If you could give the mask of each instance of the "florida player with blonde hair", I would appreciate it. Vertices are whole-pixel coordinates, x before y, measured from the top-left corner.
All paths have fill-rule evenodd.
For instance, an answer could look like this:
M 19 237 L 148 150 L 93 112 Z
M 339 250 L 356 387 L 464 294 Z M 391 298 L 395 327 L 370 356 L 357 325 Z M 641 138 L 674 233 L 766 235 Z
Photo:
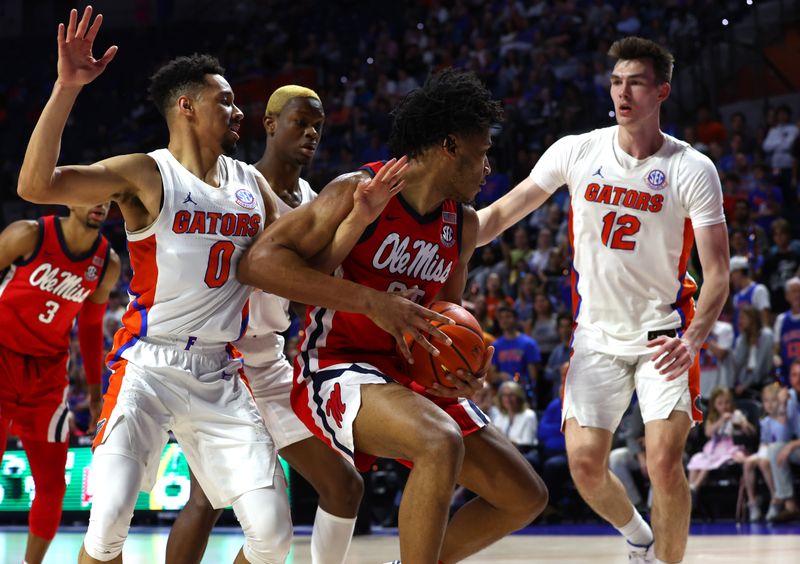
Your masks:
M 35 221 L 23 220 L 12 223 L 0 235 L 0 334 L 0 459 L 5 449 L 8 431 L 22 439 L 34 482 L 35 495 L 29 514 L 29 532 L 24 561 L 30 564 L 41 563 L 59 525 L 66 486 L 64 476 L 68 450 L 67 364 L 69 360 L 70 332 L 77 315 L 79 342 L 88 392 L 91 419 L 87 432 L 94 432 L 102 401 L 101 383 L 103 346 L 102 322 L 109 296 L 120 275 L 120 259 L 99 231 L 110 205 L 106 203 L 90 207 L 71 207 L 67 217 L 47 216 Z
M 292 367 L 284 355 L 284 340 L 281 333 L 289 327 L 289 300 L 257 290 L 250 296 L 250 314 L 247 332 L 235 345 L 243 353 L 246 372 L 254 398 L 279 454 L 319 492 L 319 502 L 311 538 L 311 559 L 314 564 L 342 564 L 346 558 L 363 490 L 363 482 L 356 470 L 311 433 L 293 412 L 289 401 L 292 379 Z M 269 97 L 263 122 L 267 141 L 262 158 L 254 165 L 267 180 L 278 197 L 278 212 L 282 214 L 313 200 L 317 195 L 300 175 L 302 167 L 310 164 L 321 138 L 325 116 L 319 96 L 311 89 L 295 85 L 286 85 L 279 88 Z M 171 528 L 167 548 L 167 561 L 173 564 L 200 562 L 206 545 L 201 539 L 207 539 L 222 510 L 213 508 L 192 474 L 191 497 Z
M 117 156 L 86 166 L 56 166 L 62 134 L 74 102 L 84 86 L 97 78 L 117 52 L 114 45 L 97 61 L 92 55 L 92 45 L 103 20 L 88 5 L 79 21 L 76 9 L 58 30 L 58 79 L 30 139 L 19 176 L 18 193 L 32 202 L 89 205 L 109 199 L 116 201 L 124 217 L 133 274 L 129 291 L 131 299 L 108 358 L 112 374 L 96 436 L 92 464 L 93 499 L 89 525 L 78 561 L 83 562 L 120 561 L 138 491 L 152 487 L 169 429 L 175 434 L 200 485 L 215 508 L 233 505 L 246 539 L 235 562 L 267 563 L 284 561 L 290 549 L 292 530 L 284 477 L 268 432 L 241 375 L 241 359 L 230 343 L 242 336 L 247 324 L 247 305 L 251 290 L 234 277 L 239 258 L 260 231 L 276 217 L 276 207 L 266 181 L 253 167 L 224 155 L 235 151 L 242 114 L 217 59 L 207 55 L 181 56 L 163 65 L 151 78 L 150 94 L 167 123 L 169 146 L 149 153 Z M 322 269 L 338 262 L 337 245 L 346 250 L 396 190 L 403 163 L 393 163 L 385 175 L 358 187 L 347 223 L 317 260 Z M 415 327 L 438 317 L 419 308 L 413 311 L 385 304 L 398 326 Z
M 541 205 L 559 187 L 566 184 L 571 194 L 570 239 L 573 255 L 573 306 L 575 321 L 573 352 L 564 384 L 563 421 L 570 471 L 581 495 L 598 514 L 613 524 L 627 538 L 631 562 L 679 562 L 683 558 L 688 534 L 691 500 L 681 458 L 690 426 L 702 416 L 695 403 L 699 394 L 698 353 L 723 307 L 728 293 L 729 250 L 719 178 L 712 162 L 690 146 L 660 131 L 659 110 L 670 93 L 673 57 L 666 49 L 648 40 L 630 36 L 614 43 L 608 54 L 617 61 L 611 75 L 610 92 L 618 125 L 562 138 L 546 151 L 527 179 L 502 198 L 478 213 L 480 224 L 478 243 L 484 245 Z M 636 389 L 645 424 L 648 471 L 653 489 L 652 531 L 630 502 L 620 482 L 607 468 L 612 436 Z M 703 290 L 696 309 L 693 296 L 697 287 L 686 269 L 695 239 L 704 276 Z
M 384 163 L 372 163 L 332 181 L 314 202 L 283 217 L 257 240 L 240 264 L 238 275 L 243 282 L 300 301 L 320 304 L 307 310 L 305 335 L 295 367 L 291 406 L 308 428 L 346 461 L 364 470 L 376 457 L 400 458 L 412 464 L 399 511 L 400 554 L 402 561 L 424 564 L 459 561 L 534 520 L 548 502 L 544 484 L 510 441 L 495 429 L 469 398 L 482 386 L 473 375 L 453 376 L 454 389 L 440 387 L 427 390 L 413 382 L 396 347 L 397 342 L 407 359 L 410 355 L 401 331 L 395 330 L 381 310 L 387 298 L 414 306 L 410 298 L 428 306 L 434 299 L 459 302 L 465 285 L 467 265 L 476 239 L 477 217 L 470 206 L 490 170 L 486 153 L 491 146 L 490 126 L 501 118 L 501 109 L 474 74 L 449 69 L 429 78 L 423 87 L 411 92 L 395 110 L 390 142 L 392 153 L 410 156 L 405 188 L 364 231 L 336 277 L 324 276 L 307 265 L 329 241 L 347 213 L 355 186 L 384 170 Z M 450 499 L 457 482 L 479 495 L 459 509 L 448 522 Z M 422 340 L 421 330 L 408 331 L 415 339 Z M 491 346 L 480 375 L 491 360 Z

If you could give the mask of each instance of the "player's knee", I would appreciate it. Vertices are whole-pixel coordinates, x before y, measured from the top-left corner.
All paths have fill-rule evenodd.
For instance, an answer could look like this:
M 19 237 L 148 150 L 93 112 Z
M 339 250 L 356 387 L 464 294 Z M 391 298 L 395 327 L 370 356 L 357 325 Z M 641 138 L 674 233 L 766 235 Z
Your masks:
M 602 460 L 602 455 L 597 457 L 597 453 L 592 449 L 579 449 L 568 456 L 568 462 L 571 475 L 577 487 L 584 492 L 593 492 L 603 487 L 607 478 L 608 470 L 606 464 L 599 464 L 597 460 Z
M 244 555 L 251 564 L 263 564 L 284 563 L 290 551 L 292 538 L 292 527 L 291 520 L 286 516 L 277 519 L 268 510 L 258 514 L 251 514 L 248 522 L 240 521 L 245 535 L 245 541 L 243 551 Z
M 652 484 L 656 488 L 661 486 L 668 487 L 685 478 L 682 461 L 682 453 L 669 449 L 653 449 L 652 452 L 649 448 L 647 459 L 647 465 L 649 477 Z
M 421 431 L 418 435 L 420 448 L 416 458 L 411 461 L 423 460 L 426 456 L 432 458 L 440 468 L 451 467 L 456 469 L 460 468 L 464 455 L 464 446 L 463 437 L 460 429 L 453 420 L 446 421 L 442 420 L 441 425 L 438 420 L 436 425 L 423 425 Z
M 29 524 L 30 532 L 39 537 L 50 540 L 55 536 L 60 523 L 62 503 L 66 489 L 66 484 L 61 473 L 61 479 L 50 482 L 36 483 L 36 495 L 29 514 Z
M 353 466 L 342 459 L 341 463 L 321 480 L 317 480 L 313 485 L 319 495 L 321 507 L 336 508 L 339 513 L 345 512 L 349 515 L 355 515 L 357 511 L 364 492 L 364 486 L 363 479 Z
M 84 550 L 88 555 L 97 560 L 105 562 L 114 559 L 122 552 L 123 545 L 127 537 L 131 515 L 126 509 L 120 506 L 108 507 L 107 511 L 97 511 L 97 506 L 93 507 L 92 513 L 84 540 Z

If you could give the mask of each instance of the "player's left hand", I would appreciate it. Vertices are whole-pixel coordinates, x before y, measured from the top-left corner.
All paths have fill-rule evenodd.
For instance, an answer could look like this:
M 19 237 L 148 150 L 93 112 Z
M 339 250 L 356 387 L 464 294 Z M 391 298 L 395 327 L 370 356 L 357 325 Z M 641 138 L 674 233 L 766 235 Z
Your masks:
M 692 364 L 698 352 L 698 347 L 694 345 L 689 341 L 681 337 L 670 337 L 662 335 L 646 343 L 648 347 L 657 347 L 651 358 L 655 363 L 655 368 L 661 375 L 666 377 L 666 381 L 672 381 L 688 371 Z
M 477 373 L 472 374 L 460 369 L 455 373 L 449 373 L 445 376 L 454 387 L 447 387 L 434 382 L 432 387 L 425 389 L 429 394 L 440 397 L 453 398 L 472 398 L 483 386 L 483 381 L 488 371 L 495 350 L 493 346 L 488 346 L 482 367 Z
M 367 223 L 371 223 L 378 217 L 392 197 L 401 191 L 406 186 L 403 177 L 408 167 L 408 158 L 404 156 L 399 159 L 391 159 L 379 170 L 373 178 L 359 182 L 353 195 L 354 203 L 353 212 Z

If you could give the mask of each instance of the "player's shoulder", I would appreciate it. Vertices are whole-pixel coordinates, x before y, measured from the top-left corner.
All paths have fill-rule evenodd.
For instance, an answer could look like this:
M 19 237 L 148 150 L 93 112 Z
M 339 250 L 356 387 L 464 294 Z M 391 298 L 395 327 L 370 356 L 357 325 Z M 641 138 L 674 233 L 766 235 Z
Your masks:
M 592 130 L 582 133 L 566 135 L 556 141 L 549 150 L 568 154 L 573 159 L 579 159 L 590 153 L 608 146 L 613 142 L 614 134 L 616 126 L 601 128 Z
M 369 180 L 371 176 L 368 171 L 361 169 L 354 171 L 339 175 L 328 183 L 319 194 L 320 196 L 333 197 L 348 193 L 352 194 L 360 182 L 365 180 Z
M 714 163 L 710 158 L 687 143 L 668 134 L 664 133 L 665 141 L 668 147 L 667 156 L 671 158 L 679 158 L 680 165 L 681 169 L 692 171 L 700 171 L 712 169 L 716 170 Z
M 40 233 L 41 227 L 39 220 L 18 220 L 9 224 L 2 232 L 3 238 L 12 241 L 22 241 L 30 239 L 34 242 L 38 239 Z

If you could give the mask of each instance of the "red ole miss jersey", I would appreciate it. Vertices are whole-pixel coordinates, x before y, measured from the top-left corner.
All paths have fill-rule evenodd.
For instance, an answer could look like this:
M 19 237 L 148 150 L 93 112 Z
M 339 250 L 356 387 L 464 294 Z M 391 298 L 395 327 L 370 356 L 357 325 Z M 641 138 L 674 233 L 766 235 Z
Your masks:
M 0 345 L 23 355 L 36 356 L 50 356 L 65 353 L 69 347 L 69 334 L 74 321 L 85 299 L 94 292 L 103 276 L 108 261 L 109 245 L 105 237 L 99 236 L 90 250 L 81 256 L 72 255 L 66 244 L 59 219 L 55 216 L 47 216 L 39 219 L 39 237 L 32 256 L 27 260 L 19 260 L 12 264 L 0 282 Z
M 440 291 L 458 261 L 461 243 L 462 206 L 453 200 L 445 200 L 438 209 L 424 216 L 417 213 L 399 194 L 392 198 L 378 219 L 366 229 L 360 240 L 342 264 L 338 276 L 383 292 L 400 291 L 417 286 L 419 290 L 414 300 L 424 305 L 430 304 Z M 400 372 L 401 362 L 396 352 L 394 338 L 375 325 L 369 318 L 360 314 L 348 313 L 310 306 L 306 313 L 305 334 L 297 357 L 296 376 L 298 383 L 314 372 L 340 364 L 369 363 L 403 383 L 409 382 Z M 374 176 L 384 163 L 370 163 L 360 168 Z

